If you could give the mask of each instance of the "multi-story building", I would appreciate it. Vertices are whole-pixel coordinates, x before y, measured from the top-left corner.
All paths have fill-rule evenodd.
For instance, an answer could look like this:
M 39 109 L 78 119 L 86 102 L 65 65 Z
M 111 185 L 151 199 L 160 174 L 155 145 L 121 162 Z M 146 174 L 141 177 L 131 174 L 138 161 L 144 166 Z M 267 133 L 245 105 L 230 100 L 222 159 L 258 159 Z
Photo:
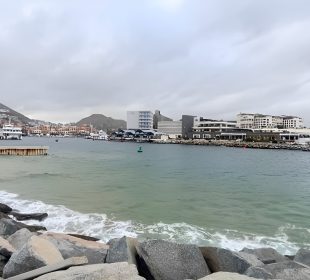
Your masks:
M 237 115 L 237 127 L 247 129 L 252 129 L 254 125 L 255 114 L 247 114 L 241 113 Z
M 158 133 L 166 134 L 167 135 L 171 138 L 181 138 L 182 134 L 182 121 L 159 121 L 158 124 L 158 130 L 157 128 Z
M 302 128 L 304 127 L 302 118 L 291 116 L 278 116 L 258 114 L 249 114 L 241 113 L 237 115 L 237 127 L 239 128 L 252 129 L 273 129 L 280 128 L 278 129 L 293 128 Z
M 221 133 L 228 133 L 232 132 L 236 130 L 236 122 L 234 121 L 227 121 L 219 120 L 205 119 L 201 117 L 199 118 L 195 118 L 194 120 L 194 124 L 192 130 L 192 138 L 201 138 L 208 139 L 215 138 L 221 135 Z
M 127 129 L 152 129 L 153 127 L 153 113 L 150 111 L 127 111 Z
M 283 128 L 303 128 L 304 126 L 302 118 L 293 116 L 285 116 L 283 119 Z

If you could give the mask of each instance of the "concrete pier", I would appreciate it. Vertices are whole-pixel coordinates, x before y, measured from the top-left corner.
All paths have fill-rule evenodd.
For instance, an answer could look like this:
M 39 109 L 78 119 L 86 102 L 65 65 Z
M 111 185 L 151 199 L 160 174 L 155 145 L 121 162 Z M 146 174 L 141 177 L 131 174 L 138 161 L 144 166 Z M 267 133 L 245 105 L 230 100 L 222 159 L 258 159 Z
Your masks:
M 48 148 L 50 147 L 44 146 L 0 146 L 0 155 L 5 155 L 24 156 L 38 156 L 47 155 L 48 153 Z

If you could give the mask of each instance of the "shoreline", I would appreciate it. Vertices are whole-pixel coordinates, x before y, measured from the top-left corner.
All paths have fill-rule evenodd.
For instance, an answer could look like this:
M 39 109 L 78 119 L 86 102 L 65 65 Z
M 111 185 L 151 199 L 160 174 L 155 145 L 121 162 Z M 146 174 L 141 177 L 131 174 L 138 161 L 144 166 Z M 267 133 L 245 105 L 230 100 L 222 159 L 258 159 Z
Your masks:
M 294 143 L 281 143 L 259 142 L 234 141 L 224 140 L 209 140 L 201 139 L 185 140 L 182 139 L 178 140 L 160 140 L 146 141 L 155 144 L 173 144 L 190 145 L 213 146 L 219 146 L 235 148 L 263 149 L 284 150 L 303 151 L 310 152 L 310 146 L 303 145 Z M 110 141 L 115 141 L 114 139 Z
M 0 277 L 8 278 L 19 275 L 17 279 L 38 279 L 42 280 L 61 279 L 71 280 L 84 279 L 129 279 L 136 280 L 140 279 L 155 280 L 169 279 L 173 280 L 192 279 L 210 280 L 215 279 L 224 280 L 228 279 L 241 280 L 261 279 L 304 280 L 310 279 L 310 249 L 301 249 L 294 255 L 283 255 L 271 248 L 250 249 L 246 248 L 236 251 L 216 247 L 187 244 L 183 244 L 156 239 L 150 239 L 143 241 L 125 236 L 109 240 L 105 245 L 92 237 L 73 233 L 59 233 L 48 231 L 42 226 L 25 224 L 16 220 L 20 218 L 33 221 L 49 218 L 47 213 L 22 213 L 0 202 Z M 110 273 L 110 278 L 106 277 Z
M 112 238 L 124 235 L 144 240 L 151 238 L 155 238 L 164 239 L 172 242 L 189 243 L 199 246 L 218 246 L 233 250 L 240 250 L 244 247 L 254 248 L 271 247 L 283 254 L 293 254 L 301 248 L 305 246 L 305 242 L 294 240 L 288 241 L 283 238 L 292 227 L 291 225 L 281 225 L 276 229 L 274 234 L 270 235 L 267 233 L 258 233 L 255 231 L 246 231 L 235 229 L 220 228 L 216 229 L 184 222 L 166 223 L 160 222 L 149 224 L 145 224 L 131 220 L 117 220 L 105 213 L 93 212 L 85 213 L 70 209 L 63 205 L 47 204 L 40 200 L 33 200 L 29 198 L 18 197 L 19 195 L 4 191 L 0 191 L 3 198 L 0 202 L 10 205 L 15 209 L 22 209 L 27 212 L 49 212 L 49 218 L 39 223 L 48 229 L 59 232 L 67 232 L 72 231 L 87 235 L 91 235 L 105 242 Z M 97 227 L 100 223 L 100 228 Z

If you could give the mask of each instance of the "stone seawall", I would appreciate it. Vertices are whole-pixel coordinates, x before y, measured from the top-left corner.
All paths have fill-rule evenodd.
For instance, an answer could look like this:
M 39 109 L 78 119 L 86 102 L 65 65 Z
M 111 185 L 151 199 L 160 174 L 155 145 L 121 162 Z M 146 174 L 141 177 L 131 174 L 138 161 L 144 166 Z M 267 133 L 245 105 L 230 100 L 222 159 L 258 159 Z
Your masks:
M 200 247 L 189 244 L 178 244 L 161 240 L 152 240 L 140 241 L 134 238 L 124 237 L 113 239 L 104 244 L 94 238 L 82 235 L 48 232 L 44 227 L 27 225 L 15 220 L 14 213 L 10 207 L 0 203 L 0 278 L 15 280 L 29 279 L 48 280 L 56 279 L 67 280 L 121 279 L 132 280 L 144 279 L 155 280 L 181 280 L 185 279 L 222 280 L 278 279 L 287 280 L 310 280 L 310 250 L 300 249 L 295 256 L 286 256 L 282 255 L 272 248 L 250 249 L 246 248 L 238 252 L 216 247 Z M 47 213 L 28 213 L 22 215 L 28 219 L 39 219 L 46 218 Z
M 194 145 L 215 146 L 219 146 L 239 148 L 265 149 L 278 149 L 287 150 L 306 151 L 310 151 L 310 146 L 306 145 L 302 145 L 293 143 L 280 143 L 258 142 L 233 141 L 217 140 L 193 139 L 195 140 L 160 140 L 152 141 L 152 143 L 161 144 L 173 144 Z

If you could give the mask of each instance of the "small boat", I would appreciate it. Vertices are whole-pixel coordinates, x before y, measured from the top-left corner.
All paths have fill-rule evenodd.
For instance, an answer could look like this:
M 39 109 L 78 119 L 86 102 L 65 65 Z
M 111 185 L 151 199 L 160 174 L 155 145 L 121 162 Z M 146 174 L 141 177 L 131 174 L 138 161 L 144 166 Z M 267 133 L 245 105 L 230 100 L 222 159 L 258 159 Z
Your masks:
M 139 153 L 143 152 L 142 147 L 143 146 L 139 146 L 137 152 Z

